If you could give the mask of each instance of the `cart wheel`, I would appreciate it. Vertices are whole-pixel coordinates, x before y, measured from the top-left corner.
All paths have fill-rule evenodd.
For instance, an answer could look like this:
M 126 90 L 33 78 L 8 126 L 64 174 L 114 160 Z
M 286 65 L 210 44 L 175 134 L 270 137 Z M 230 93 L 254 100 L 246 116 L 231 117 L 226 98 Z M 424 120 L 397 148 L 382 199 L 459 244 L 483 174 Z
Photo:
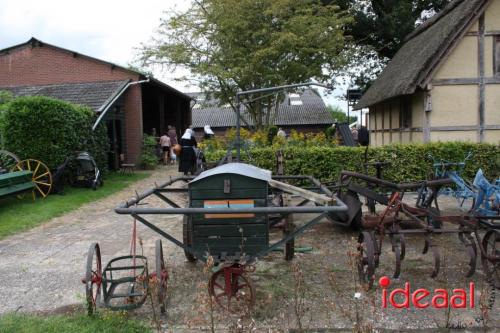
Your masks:
M 14 154 L 8 151 L 4 150 L 0 150 L 0 174 L 9 172 L 10 171 L 19 163 L 20 159 Z
M 93 243 L 90 247 L 88 254 L 87 260 L 85 282 L 87 310 L 89 316 L 93 315 L 99 305 L 101 293 L 102 275 L 102 270 L 100 249 L 98 243 Z
M 368 289 L 372 288 L 374 280 L 375 264 L 375 249 L 374 238 L 372 232 L 363 231 L 358 238 L 358 253 L 357 262 L 358 272 L 360 283 Z
M 160 311 L 165 314 L 166 308 L 166 296 L 167 290 L 168 274 L 163 256 L 162 241 L 158 239 L 155 244 L 156 274 L 158 284 L 157 288 L 158 298 L 158 302 L 160 306 Z
M 292 238 L 290 241 L 286 242 L 284 252 L 286 261 L 291 261 L 294 257 L 294 252 L 295 248 L 294 243 L 295 238 Z M 285 227 L 283 231 L 285 237 L 292 233 L 294 231 L 295 227 L 296 226 L 292 223 L 294 222 L 289 221 Z
M 49 194 L 52 186 L 52 176 L 49 168 L 45 164 L 40 161 L 32 159 L 28 159 L 18 162 L 12 169 L 12 171 L 20 171 L 27 170 L 32 171 L 32 180 L 35 186 L 35 188 L 32 193 L 33 193 L 33 198 L 35 198 L 37 194 L 44 198 Z
M 209 293 L 214 299 L 216 303 L 227 311 L 231 313 L 243 314 L 248 312 L 252 308 L 255 303 L 255 288 L 251 279 L 240 273 L 233 272 L 234 267 L 226 267 L 213 274 L 209 282 Z M 225 288 L 226 285 L 230 286 L 230 290 L 226 291 Z
M 184 215 L 183 222 L 183 244 L 189 246 L 193 245 L 192 244 L 191 237 L 191 218 L 186 215 Z M 185 250 L 184 249 L 185 256 L 189 262 L 196 262 L 198 259 L 189 252 Z
M 496 230 L 489 230 L 483 238 L 482 243 L 483 248 L 485 252 L 486 256 L 482 255 L 481 257 L 482 261 L 483 269 L 487 277 L 494 286 L 498 289 L 500 288 L 500 261 L 498 258 L 500 255 L 500 233 Z M 496 259 L 490 258 L 496 256 Z

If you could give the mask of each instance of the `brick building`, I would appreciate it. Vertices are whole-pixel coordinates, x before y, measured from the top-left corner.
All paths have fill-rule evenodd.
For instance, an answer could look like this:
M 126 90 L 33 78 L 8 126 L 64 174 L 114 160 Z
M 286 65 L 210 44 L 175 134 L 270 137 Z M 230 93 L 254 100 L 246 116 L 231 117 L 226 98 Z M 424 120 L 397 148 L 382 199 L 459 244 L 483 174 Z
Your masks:
M 159 133 L 164 131 L 168 125 L 175 125 L 179 133 L 191 123 L 190 97 L 159 81 L 132 70 L 104 61 L 84 55 L 31 38 L 28 42 L 0 50 L 0 90 L 11 91 L 15 96 L 40 95 L 62 99 L 76 104 L 89 105 L 98 115 L 97 122 L 106 122 L 110 143 L 109 159 L 111 168 L 117 168 L 120 153 L 124 153 L 127 161 L 135 163 L 140 153 L 143 133 L 152 133 L 153 128 Z

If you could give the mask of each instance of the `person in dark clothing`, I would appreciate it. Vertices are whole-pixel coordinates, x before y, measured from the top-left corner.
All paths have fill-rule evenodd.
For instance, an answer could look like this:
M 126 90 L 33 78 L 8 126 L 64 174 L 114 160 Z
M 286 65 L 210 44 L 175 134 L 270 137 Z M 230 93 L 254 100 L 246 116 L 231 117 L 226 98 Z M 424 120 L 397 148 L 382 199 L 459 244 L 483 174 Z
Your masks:
M 196 154 L 194 148 L 198 146 L 192 130 L 188 128 L 184 134 L 181 138 L 178 143 L 183 147 L 180 154 L 179 165 L 179 172 L 183 172 L 185 176 L 189 173 L 193 174 L 195 173 L 196 159 Z
M 361 146 L 368 146 L 369 144 L 369 133 L 368 129 L 364 126 L 361 126 L 361 127 L 358 132 L 358 141 Z

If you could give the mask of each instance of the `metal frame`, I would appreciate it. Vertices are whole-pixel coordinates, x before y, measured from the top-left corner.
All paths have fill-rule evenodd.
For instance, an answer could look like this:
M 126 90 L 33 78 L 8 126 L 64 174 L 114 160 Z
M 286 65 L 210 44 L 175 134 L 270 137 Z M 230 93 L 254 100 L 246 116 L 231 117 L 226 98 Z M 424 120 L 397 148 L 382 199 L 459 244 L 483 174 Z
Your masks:
M 307 229 L 318 223 L 324 218 L 328 218 L 328 213 L 335 212 L 346 212 L 349 208 L 341 201 L 336 198 L 334 206 L 303 206 L 306 199 L 297 206 L 287 207 L 262 207 L 240 208 L 185 208 L 181 207 L 165 195 L 165 193 L 172 193 L 187 192 L 188 189 L 171 188 L 170 185 L 182 181 L 186 182 L 195 178 L 194 176 L 184 176 L 172 178 L 166 182 L 140 194 L 136 194 L 136 198 L 130 200 L 121 204 L 114 209 L 117 214 L 130 215 L 143 224 L 181 248 L 203 261 L 207 260 L 191 247 L 187 246 L 146 219 L 143 215 L 175 215 L 182 214 L 187 215 L 208 213 L 213 214 L 239 214 L 243 213 L 268 214 L 282 214 L 284 217 L 294 213 L 302 214 L 309 213 L 315 213 L 319 215 L 287 235 L 282 239 L 255 255 L 242 258 L 246 265 L 255 261 L 259 257 L 263 256 L 301 234 Z M 273 176 L 272 179 L 279 180 L 296 180 L 309 181 L 315 189 L 328 196 L 333 196 L 332 192 L 318 180 L 311 176 L 283 175 L 285 176 Z M 171 208 L 144 208 L 138 207 L 144 199 L 152 195 L 155 195 L 164 201 Z

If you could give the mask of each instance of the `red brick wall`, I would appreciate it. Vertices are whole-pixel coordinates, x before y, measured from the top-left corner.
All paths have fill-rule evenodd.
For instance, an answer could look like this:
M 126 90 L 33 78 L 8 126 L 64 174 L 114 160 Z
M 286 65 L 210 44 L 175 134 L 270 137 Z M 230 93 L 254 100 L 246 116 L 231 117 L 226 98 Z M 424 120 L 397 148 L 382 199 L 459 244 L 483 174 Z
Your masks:
M 128 89 L 124 96 L 125 129 L 126 159 L 128 163 L 137 163 L 141 150 L 143 133 L 142 112 L 142 94 L 140 85 L 131 85 Z
M 48 46 L 35 46 L 27 45 L 20 48 L 12 50 L 7 54 L 0 55 L 0 87 L 5 86 L 43 85 L 52 84 L 122 80 L 130 79 L 135 81 L 140 79 L 139 75 L 127 71 L 80 55 L 74 57 L 73 53 Z M 142 136 L 142 97 L 140 85 L 132 85 L 123 97 L 125 117 L 125 137 L 126 157 L 128 162 L 136 163 L 141 150 Z
M 0 55 L 0 86 L 10 86 L 39 85 L 78 82 L 92 82 L 101 81 L 124 80 L 128 79 L 139 80 L 139 75 L 117 68 L 113 69 L 111 65 L 106 64 L 78 55 L 75 58 L 72 53 L 57 49 L 49 46 L 34 47 L 27 45 L 18 49 L 11 50 L 8 54 L 4 54 Z

